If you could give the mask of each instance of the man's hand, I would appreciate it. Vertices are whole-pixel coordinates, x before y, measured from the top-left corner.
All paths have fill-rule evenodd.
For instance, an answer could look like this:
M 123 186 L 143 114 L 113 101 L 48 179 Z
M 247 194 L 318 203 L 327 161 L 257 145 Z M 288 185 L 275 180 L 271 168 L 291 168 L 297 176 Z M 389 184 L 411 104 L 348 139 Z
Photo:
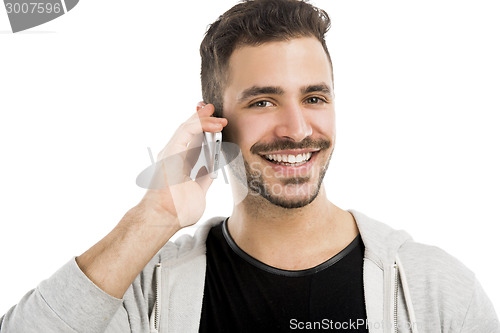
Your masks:
M 220 132 L 227 123 L 227 119 L 211 117 L 214 111 L 214 105 L 200 102 L 197 107 L 197 111 L 178 128 L 171 139 L 158 155 L 154 179 L 162 179 L 161 190 L 154 186 L 147 191 L 140 204 L 147 210 L 152 209 L 161 215 L 167 214 L 175 218 L 180 228 L 194 224 L 200 219 L 205 209 L 207 191 L 213 180 L 209 176 L 205 167 L 201 168 L 194 181 L 190 177 L 190 173 L 196 162 L 200 153 L 203 140 L 203 132 Z

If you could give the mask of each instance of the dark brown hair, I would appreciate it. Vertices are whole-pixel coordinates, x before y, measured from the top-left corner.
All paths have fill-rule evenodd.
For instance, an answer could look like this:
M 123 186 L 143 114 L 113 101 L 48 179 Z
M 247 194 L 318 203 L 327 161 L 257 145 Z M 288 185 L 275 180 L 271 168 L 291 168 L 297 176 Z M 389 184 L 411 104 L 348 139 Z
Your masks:
M 223 106 L 223 93 L 228 76 L 228 65 L 230 56 L 236 48 L 242 45 L 257 46 L 267 42 L 288 40 L 300 37 L 316 37 L 321 43 L 331 65 L 331 58 L 326 45 L 325 36 L 330 27 L 330 20 L 326 12 L 304 1 L 296 0 L 244 0 L 227 11 L 210 25 L 200 46 L 200 51 L 202 63 L 201 68 L 201 80 L 203 100 L 207 103 L 215 104 L 215 116 L 221 117 Z

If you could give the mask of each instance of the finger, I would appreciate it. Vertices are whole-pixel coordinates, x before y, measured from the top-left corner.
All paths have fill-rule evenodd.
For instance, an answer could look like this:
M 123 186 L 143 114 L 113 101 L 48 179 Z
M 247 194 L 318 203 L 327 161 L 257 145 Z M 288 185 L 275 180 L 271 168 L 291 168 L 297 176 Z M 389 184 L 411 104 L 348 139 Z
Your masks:
M 200 119 L 200 116 L 199 111 L 207 105 L 204 101 L 199 101 L 197 104 L 196 109 L 197 113 L 196 111 L 187 121 L 190 121 L 196 119 Z M 201 140 L 197 140 L 198 136 L 195 136 L 194 140 L 188 143 L 188 146 L 191 147 L 197 147 L 197 144 L 201 144 L 201 142 L 196 142 L 202 140 L 202 138 L 199 139 Z M 209 109 L 205 110 L 209 113 L 211 112 L 211 109 Z
M 194 139 L 189 143 L 189 147 L 185 153 L 180 153 L 181 156 L 183 156 L 184 164 L 184 174 L 191 174 L 191 172 L 194 167 L 199 159 L 202 147 L 202 143 L 204 138 L 203 132 L 202 134 L 195 135 Z
M 196 164 L 200 156 L 201 151 L 203 147 L 204 133 L 200 133 L 195 135 L 194 135 L 193 139 L 188 143 L 188 148 L 185 153 L 180 153 L 185 161 L 184 168 L 184 172 L 189 175 L 191 171 Z M 206 127 L 204 124 L 205 121 L 213 122 L 214 117 L 205 117 L 209 119 L 200 119 L 200 123 L 203 132 L 212 132 L 212 130 L 206 128 L 211 126 L 209 123 Z M 213 131 L 220 132 L 222 127 L 217 122 Z M 225 119 L 220 122 L 223 125 L 227 124 L 227 120 Z M 181 149 L 181 147 L 178 148 Z
M 206 194 L 209 188 L 213 181 L 213 179 L 208 175 L 208 171 L 206 167 L 204 165 L 198 172 L 196 177 L 195 180 L 198 184 L 203 190 L 205 194 Z
M 194 119 L 186 122 L 177 129 L 173 136 L 171 140 L 172 144 L 178 147 L 178 148 L 182 147 L 185 149 L 195 136 L 204 132 L 218 132 L 222 131 L 223 127 L 227 125 L 227 119 L 223 118 L 211 117 L 202 117 L 204 118 Z
M 212 105 L 214 104 L 198 104 L 196 108 L 196 112 L 192 115 L 190 119 L 195 119 L 198 115 L 198 117 L 202 117 L 209 116 L 213 114 L 215 110 L 215 107 Z
M 157 160 L 161 160 L 169 156 L 178 155 L 184 161 L 182 170 L 186 171 L 189 166 L 193 167 L 199 155 L 203 138 L 203 132 L 218 132 L 222 131 L 223 127 L 227 125 L 228 121 L 224 118 L 213 117 L 209 116 L 213 113 L 214 109 L 213 105 L 209 104 L 192 116 L 177 129 L 172 137 L 165 147 L 158 154 Z M 189 158 L 194 161 L 186 161 L 186 156 L 188 152 L 188 146 L 193 151 Z
M 207 105 L 204 101 L 201 101 L 197 103 L 197 107 L 196 110 L 198 111 L 202 108 Z
M 158 159 L 161 159 L 161 156 L 167 156 L 170 154 L 180 153 L 186 151 L 190 142 L 198 135 L 200 135 L 203 131 L 208 132 L 220 132 L 223 127 L 227 125 L 227 119 L 223 118 L 209 117 L 205 117 L 201 118 L 197 117 L 197 118 L 186 121 L 176 130 L 167 144 L 158 155 Z
M 215 110 L 214 106 L 211 103 L 200 108 L 197 105 L 197 111 L 190 116 L 186 121 L 187 122 L 204 117 L 211 116 Z
M 206 117 L 198 121 L 192 121 L 181 126 L 166 146 L 159 152 L 157 160 L 159 161 L 169 157 L 171 161 L 174 156 L 182 161 L 181 170 L 185 173 L 189 171 L 189 173 L 196 163 L 202 147 L 201 142 L 204 136 L 203 131 L 208 132 L 220 132 L 224 126 L 216 121 L 213 117 Z M 188 143 L 195 140 L 198 141 L 188 147 Z M 227 125 L 227 120 L 222 123 Z M 186 155 L 190 153 L 189 159 Z
M 187 165 L 185 166 L 192 168 L 196 163 L 200 154 L 204 137 L 203 133 L 194 136 L 193 140 L 189 143 L 188 149 L 186 153 L 185 159 Z
M 202 117 L 206 117 L 211 115 L 214 111 L 214 109 L 213 105 L 208 105 L 208 108 L 204 105 L 201 109 L 197 107 L 197 112 L 193 113 L 184 123 L 179 126 L 172 136 L 172 137 L 169 141 L 169 143 L 175 140 L 175 138 L 178 134 L 178 132 L 182 131 L 184 126 L 189 123 L 196 120 L 199 122 Z M 198 104 L 200 105 L 204 102 L 200 102 Z M 168 144 L 167 142 L 167 145 L 163 148 L 165 149 Z M 195 131 L 194 134 L 197 132 L 199 131 Z

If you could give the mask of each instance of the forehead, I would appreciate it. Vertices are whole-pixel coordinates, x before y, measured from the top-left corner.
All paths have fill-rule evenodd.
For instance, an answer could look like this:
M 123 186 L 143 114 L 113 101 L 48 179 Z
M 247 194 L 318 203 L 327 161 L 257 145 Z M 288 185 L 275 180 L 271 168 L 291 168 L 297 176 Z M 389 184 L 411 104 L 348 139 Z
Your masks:
M 327 56 L 321 44 L 315 37 L 304 37 L 286 41 L 270 42 L 257 46 L 241 46 L 234 51 L 229 60 L 228 73 L 228 78 L 225 95 L 234 95 L 252 86 L 280 86 L 284 91 L 299 90 L 303 86 L 320 82 L 325 82 L 333 87 L 331 67 Z

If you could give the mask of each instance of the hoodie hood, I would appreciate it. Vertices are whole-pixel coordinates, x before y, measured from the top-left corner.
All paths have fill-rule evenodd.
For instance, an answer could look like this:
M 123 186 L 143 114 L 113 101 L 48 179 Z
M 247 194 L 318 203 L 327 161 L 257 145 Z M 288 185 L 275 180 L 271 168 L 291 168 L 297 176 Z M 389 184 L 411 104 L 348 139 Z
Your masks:
M 383 223 L 371 218 L 360 212 L 350 209 L 349 211 L 355 219 L 365 247 L 365 261 L 363 269 L 366 308 L 370 332 L 411 332 L 418 333 L 414 309 L 404 269 L 398 254 L 400 250 L 405 243 L 413 241 L 410 235 L 402 230 L 396 230 Z M 409 330 L 399 330 L 400 325 Z
M 351 213 L 355 219 L 356 222 L 368 255 L 372 260 L 376 260 L 382 266 L 385 264 L 391 265 L 395 262 L 398 251 L 402 245 L 408 241 L 413 241 L 412 237 L 404 230 L 396 230 L 383 223 L 373 219 L 358 211 L 351 209 L 346 210 Z

